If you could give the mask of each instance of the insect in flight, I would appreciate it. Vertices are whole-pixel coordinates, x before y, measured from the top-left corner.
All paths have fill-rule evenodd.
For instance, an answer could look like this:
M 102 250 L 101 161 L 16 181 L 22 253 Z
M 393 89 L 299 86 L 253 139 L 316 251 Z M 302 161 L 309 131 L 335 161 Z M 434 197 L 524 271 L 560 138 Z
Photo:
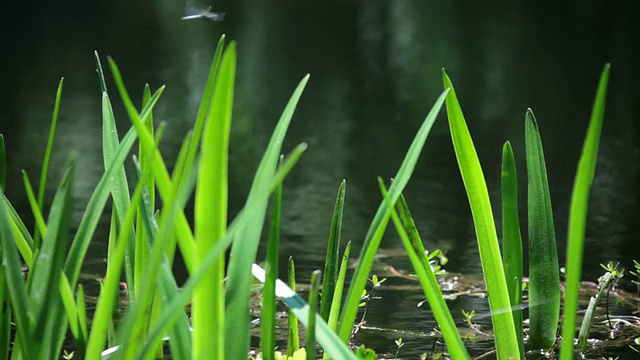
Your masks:
M 200 18 L 207 19 L 213 21 L 223 21 L 224 19 L 225 13 L 211 12 L 211 6 L 207 9 L 196 9 L 192 8 L 188 11 L 189 15 L 184 16 L 180 19 L 185 20 L 196 19 Z

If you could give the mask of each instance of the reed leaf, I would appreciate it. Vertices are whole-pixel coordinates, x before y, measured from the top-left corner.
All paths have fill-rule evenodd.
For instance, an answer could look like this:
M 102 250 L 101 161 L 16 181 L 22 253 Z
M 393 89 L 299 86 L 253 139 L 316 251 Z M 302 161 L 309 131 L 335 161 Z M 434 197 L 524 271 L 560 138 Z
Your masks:
M 275 284 L 279 274 L 279 256 L 280 226 L 282 195 L 282 184 L 277 187 L 273 197 L 273 208 L 271 224 L 267 247 L 266 264 L 266 278 L 263 289 L 262 304 L 260 326 L 260 347 L 264 360 L 273 360 L 274 356 L 276 331 L 275 316 L 276 318 L 276 305 Z
M 287 351 L 287 356 L 293 357 L 294 352 L 300 349 L 298 320 L 296 315 L 289 307 L 288 314 L 288 328 Z M 295 266 L 294 262 L 293 257 L 290 256 L 288 260 L 288 286 L 295 291 L 296 287 L 295 272 Z M 333 329 L 335 330 L 335 326 Z
M 340 258 L 339 252 L 342 223 L 346 185 L 346 180 L 343 180 L 340 185 L 334 209 L 325 262 L 322 291 L 321 314 L 324 320 L 328 321 L 332 301 L 335 290 L 338 273 L 338 265 Z
M 582 264 L 590 188 L 594 177 L 597 156 L 604 115 L 610 69 L 610 64 L 605 64 L 600 79 L 593 106 L 590 122 L 575 178 L 571 201 L 569 216 L 566 267 L 566 276 L 564 310 L 562 329 L 562 336 L 564 340 L 560 353 L 560 360 L 569 360 L 574 358 L 574 347 L 573 340 L 575 336 L 576 321 L 581 277 Z
M 236 69 L 236 48 L 233 41 L 224 52 L 212 97 L 203 132 L 200 164 L 195 199 L 196 266 L 200 264 L 204 256 L 225 233 L 227 225 L 228 187 L 228 151 Z M 208 272 L 206 281 L 201 283 L 195 290 L 192 302 L 192 318 L 194 330 L 193 339 L 193 354 L 198 359 L 208 357 L 224 359 L 225 341 L 225 305 L 224 294 L 225 258 L 222 254 Z M 231 337 L 226 341 L 233 342 Z
M 378 248 L 390 216 L 390 211 L 385 200 L 383 199 L 367 232 L 354 274 L 352 278 L 340 319 L 339 336 L 346 343 L 349 339 L 360 302 L 360 298 L 365 286 Z M 391 203 L 395 202 L 409 181 L 427 137 L 446 98 L 448 90 L 444 90 L 429 112 L 413 140 L 389 190 L 389 196 Z
M 511 312 L 501 310 L 510 308 L 510 303 L 495 225 L 488 192 L 482 169 L 451 81 L 443 68 L 443 80 L 445 89 L 449 88 L 446 105 L 452 140 L 456 156 L 471 208 L 482 266 L 488 292 L 498 358 L 503 359 L 519 359 L 519 350 Z
M 522 327 L 522 312 L 521 308 L 522 302 L 523 255 L 522 242 L 519 219 L 517 194 L 518 196 L 516 166 L 513 151 L 510 143 L 508 141 L 503 145 L 501 179 L 502 207 L 502 252 L 505 275 L 510 301 L 518 344 L 520 351 L 520 356 L 524 358 L 524 343 Z
M 528 109 L 526 114 L 525 137 L 528 181 L 529 257 L 529 305 L 530 327 L 530 345 L 532 349 L 548 350 L 554 345 L 559 319 L 560 297 L 559 270 L 553 215 L 549 191 L 544 155 L 538 127 L 532 111 Z
M 306 350 L 307 360 L 315 360 L 317 355 L 316 344 L 316 319 L 318 303 L 318 296 L 320 289 L 320 278 L 322 274 L 320 270 L 312 271 L 309 294 L 309 300 L 308 304 L 309 306 L 306 337 Z
M 258 195 L 265 192 L 274 174 L 285 135 L 303 90 L 309 78 L 308 74 L 302 80 L 294 91 L 277 124 L 257 171 L 247 200 L 257 211 L 246 226 L 241 230 L 232 246 L 227 274 L 228 278 L 226 293 L 226 316 L 234 321 L 225 322 L 225 333 L 227 338 L 235 340 L 226 342 L 225 357 L 232 359 L 238 359 L 246 357 L 249 349 L 250 331 L 250 314 L 249 310 L 251 291 L 251 266 L 255 261 L 265 215 L 268 200 Z
M 395 206 L 390 201 L 387 190 L 382 179 L 378 178 L 380 190 L 388 205 L 392 209 L 391 217 L 409 257 L 412 265 L 417 275 L 431 309 L 442 333 L 452 358 L 459 359 L 471 359 L 465 348 L 455 323 L 446 303 L 438 282 L 433 272 L 425 251 L 423 244 L 403 195 L 401 194 L 397 203 L 398 212 L 396 212 Z

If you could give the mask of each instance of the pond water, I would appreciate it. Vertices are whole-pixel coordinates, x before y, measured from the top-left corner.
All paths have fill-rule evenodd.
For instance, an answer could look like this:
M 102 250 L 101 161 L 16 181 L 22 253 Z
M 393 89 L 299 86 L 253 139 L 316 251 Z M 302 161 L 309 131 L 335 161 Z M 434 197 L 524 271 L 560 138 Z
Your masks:
M 100 139 L 100 94 L 92 51 L 115 58 L 133 95 L 148 81 L 152 88 L 168 85 L 155 114 L 155 120 L 167 122 L 162 151 L 171 164 L 184 137 L 192 126 L 213 51 L 221 33 L 238 42 L 238 71 L 231 138 L 230 171 L 230 205 L 232 215 L 242 207 L 258 162 L 277 119 L 297 82 L 308 72 L 312 76 L 299 105 L 283 150 L 288 151 L 304 140 L 310 147 L 286 182 L 283 201 L 282 260 L 293 254 L 302 281 L 323 264 L 333 205 L 340 180 L 348 179 L 342 239 L 353 241 L 356 254 L 380 200 L 376 176 L 393 177 L 414 134 L 442 89 L 440 69 L 445 66 L 454 83 L 480 157 L 494 205 L 499 204 L 501 146 L 507 139 L 513 143 L 519 173 L 521 202 L 526 198 L 523 125 L 525 109 L 530 106 L 537 116 L 545 150 L 561 260 L 564 264 L 568 206 L 573 180 L 600 72 L 605 62 L 612 62 L 609 96 L 589 214 L 584 279 L 594 281 L 602 273 L 598 264 L 612 261 L 632 270 L 632 259 L 640 259 L 638 244 L 640 200 L 640 126 L 638 121 L 640 72 L 635 60 L 640 52 L 637 4 L 569 1 L 560 5 L 504 4 L 496 7 L 457 1 L 435 4 L 420 1 L 282 2 L 277 6 L 259 2 L 219 0 L 211 11 L 226 12 L 225 22 L 179 19 L 186 14 L 183 2 L 163 1 L 68 2 L 41 4 L 4 4 L 0 16 L 6 42 L 2 45 L 3 85 L 0 89 L 0 132 L 5 136 L 8 152 L 7 195 L 26 218 L 29 212 L 19 170 L 25 168 L 33 181 L 39 173 L 40 161 L 46 143 L 57 82 L 66 77 L 48 195 L 52 195 L 70 151 L 79 153 L 76 190 L 77 221 L 103 169 Z M 470 212 L 454 156 L 443 110 L 431 133 L 406 194 L 418 228 L 428 249 L 447 249 L 449 271 L 470 274 L 481 273 Z M 414 307 L 422 299 L 418 289 L 409 295 L 389 291 L 370 310 L 369 326 L 429 333 L 434 325 Z M 106 237 L 104 228 L 91 245 L 86 273 L 100 274 L 104 268 Z M 112 84 L 110 88 L 121 132 L 130 126 Z M 389 231 L 381 246 L 387 250 L 402 247 L 395 234 Z M 486 310 L 486 300 L 473 299 L 459 308 Z M 382 351 L 394 352 L 394 345 L 385 334 L 389 347 L 365 330 Z M 209 4 L 188 0 L 186 5 L 206 9 Z M 416 338 L 422 352 L 433 342 Z M 409 269 L 409 262 L 399 258 L 397 268 Z M 500 229 L 498 207 L 493 208 Z M 620 286 L 630 288 L 628 277 Z M 524 205 L 520 217 L 527 218 Z

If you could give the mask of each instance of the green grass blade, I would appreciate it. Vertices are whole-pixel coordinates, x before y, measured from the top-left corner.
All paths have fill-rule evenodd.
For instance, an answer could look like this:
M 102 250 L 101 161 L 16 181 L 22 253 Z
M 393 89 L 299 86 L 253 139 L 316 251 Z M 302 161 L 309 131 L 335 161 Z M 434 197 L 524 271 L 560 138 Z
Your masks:
M 145 143 L 144 149 L 154 149 L 152 154 L 148 155 L 148 160 L 153 170 L 154 179 L 160 195 L 165 202 L 171 202 L 175 194 L 172 193 L 173 187 L 170 177 L 163 159 L 158 149 L 153 146 L 155 141 L 153 136 L 144 125 L 144 121 L 150 113 L 145 114 L 144 110 L 139 115 L 129 96 L 117 66 L 113 60 L 109 58 L 110 65 L 114 79 L 129 117 L 133 124 L 138 135 L 140 142 Z M 191 272 L 195 264 L 195 244 L 194 237 L 185 215 L 183 213 L 178 215 L 176 232 L 179 245 L 188 270 Z M 151 101 L 145 109 L 150 108 L 154 103 L 154 96 Z M 162 91 L 165 87 L 161 87 L 158 91 Z
M 157 275 L 158 291 L 155 295 L 151 310 L 151 319 L 146 321 L 152 323 L 161 315 L 161 304 L 174 298 L 178 292 L 178 287 L 167 259 L 160 264 L 160 270 Z M 170 338 L 169 342 L 171 351 L 171 357 L 179 359 L 191 359 L 191 346 L 192 342 L 188 319 L 185 313 L 181 312 L 180 320 L 171 329 L 169 333 Z M 140 225 L 145 234 L 148 234 L 145 240 L 149 242 L 145 248 L 148 251 L 155 242 L 157 234 L 159 230 L 153 211 L 152 202 L 146 188 L 143 194 L 143 203 L 139 208 L 139 214 L 142 213 Z M 157 343 L 156 349 L 162 351 L 161 344 Z M 145 355 L 141 354 L 136 358 L 141 358 Z M 148 258 L 148 254 L 146 254 L 144 259 Z M 150 345 L 149 350 L 154 350 Z M 153 351 L 149 355 L 154 356 Z M 141 173 L 140 169 L 137 170 Z
M 27 173 L 23 169 L 22 173 L 23 177 L 23 183 L 24 183 L 27 196 L 34 218 L 38 232 L 41 236 L 45 236 L 46 227 L 44 218 L 42 214 L 41 209 L 36 199 L 30 182 Z M 33 246 L 38 246 L 37 244 Z
M 235 341 L 226 341 L 225 355 L 231 359 L 238 359 L 246 357 L 249 349 L 250 331 L 250 322 L 251 272 L 251 266 L 255 261 L 264 221 L 266 209 L 268 203 L 267 199 L 257 202 L 258 194 L 262 192 L 268 187 L 277 164 L 284 138 L 298 102 L 309 78 L 308 74 L 301 81 L 293 93 L 278 122 L 256 173 L 247 202 L 255 203 L 259 212 L 251 219 L 251 223 L 241 231 L 233 244 L 227 273 L 228 277 L 226 297 L 226 316 L 235 320 L 224 323 L 226 337 Z
M 588 206 L 588 199 L 592 182 L 594 176 L 600 137 L 604 116 L 605 106 L 610 69 L 610 64 L 606 64 L 601 75 L 594 103 L 588 130 L 579 162 L 573 189 L 569 216 L 566 267 L 566 277 L 564 311 L 562 331 L 562 339 L 569 339 L 563 342 L 560 354 L 560 360 L 566 360 L 573 359 L 574 346 L 572 340 L 575 336 L 576 321 L 581 275 Z
M 529 108 L 526 114 L 525 135 L 528 181 L 529 255 L 529 306 L 530 328 L 530 345 L 531 349 L 549 350 L 554 344 L 559 320 L 560 296 L 559 271 L 555 231 L 544 156 L 539 130 L 532 111 Z
M 22 257 L 26 264 L 30 265 L 32 262 L 33 250 L 34 242 L 30 234 L 22 220 L 4 193 L 0 193 L 1 197 L 4 202 L 11 226 L 12 231 L 16 245 Z
M 30 287 L 29 294 L 30 307 L 33 311 L 36 321 L 33 335 L 40 340 L 40 356 L 59 353 L 59 343 L 64 339 L 65 333 L 55 331 L 62 325 L 66 326 L 66 321 L 63 316 L 57 316 L 64 311 L 60 298 L 59 283 L 66 256 L 70 234 L 71 213 L 73 208 L 72 195 L 75 166 L 75 157 L 72 157 L 69 163 L 69 168 L 57 190 L 49 214 L 46 233 L 42 241 L 42 245 L 35 259 L 29 274 Z
M 353 275 L 340 320 L 339 336 L 346 343 L 349 339 L 357 312 L 362 292 L 366 285 L 368 276 L 390 215 L 388 207 L 383 199 L 367 232 L 359 258 L 357 267 Z M 427 137 L 444 102 L 448 90 L 445 90 L 439 97 L 423 122 L 407 152 L 402 164 L 389 191 L 391 202 L 395 202 L 409 181 Z
M 450 89 L 447 98 L 446 106 L 453 145 L 473 216 L 479 250 L 488 293 L 498 357 L 504 359 L 514 358 L 519 360 L 519 350 L 511 312 L 502 310 L 510 308 L 510 301 L 503 269 L 499 245 L 488 192 L 481 166 L 451 81 L 443 68 L 443 77 L 444 87 Z
M 501 180 L 502 204 L 502 211 L 503 261 L 506 281 L 509 294 L 517 339 L 521 357 L 524 357 L 524 344 L 522 326 L 522 312 L 521 308 L 522 300 L 523 255 L 522 241 L 519 222 L 517 192 L 517 176 L 514 155 L 511 145 L 508 141 L 503 145 Z
M 346 185 L 346 180 L 343 180 L 340 185 L 333 214 L 331 227 L 325 263 L 322 292 L 321 314 L 324 319 L 328 320 L 337 278 L 338 274 L 338 263 L 340 258 L 339 253 L 342 222 Z
M 102 137 L 103 159 L 105 171 L 112 161 L 119 145 L 118 133 L 112 108 L 108 94 L 104 91 L 102 94 Z M 122 222 L 125 214 L 130 206 L 130 197 L 127 178 L 125 172 L 124 165 L 120 165 L 115 174 L 111 190 L 111 194 L 116 211 L 119 218 L 119 227 L 133 226 L 133 223 L 126 224 Z M 125 256 L 125 276 L 129 291 L 129 297 L 133 302 L 136 298 L 135 294 L 134 271 L 134 256 L 135 252 L 133 242 L 129 242 L 130 244 Z
M 316 323 L 315 323 L 317 312 L 318 300 L 318 296 L 320 288 L 320 284 L 321 270 L 314 270 L 311 277 L 308 306 L 309 306 L 307 325 L 306 342 L 306 348 L 307 360 L 315 360 L 317 355 L 316 346 Z
M 273 360 L 275 348 L 275 329 L 276 305 L 275 284 L 279 274 L 279 258 L 280 224 L 282 196 L 282 183 L 276 190 L 273 197 L 273 209 L 271 225 L 267 248 L 266 263 L 266 280 L 264 284 L 260 326 L 260 345 L 264 360 Z
M 43 211 L 44 203 L 44 197 L 46 189 L 46 182 L 51 159 L 51 155 L 52 151 L 55 134 L 57 126 L 58 118 L 64 78 L 61 78 L 57 90 L 54 108 L 51 125 L 42 167 L 38 192 L 38 206 L 41 212 Z M 34 233 L 34 237 L 36 248 L 40 248 L 40 237 L 38 228 L 37 227 Z
M 458 332 L 458 330 L 441 291 L 439 284 L 433 272 L 420 237 L 403 195 L 400 195 L 397 205 L 400 215 L 396 211 L 388 196 L 387 190 L 382 179 L 378 178 L 380 189 L 382 194 L 387 202 L 387 205 L 392 209 L 391 216 L 416 273 L 432 311 L 442 333 L 452 358 L 459 359 L 470 359 Z
M 196 264 L 200 264 L 203 257 L 225 233 L 227 225 L 228 187 L 228 158 L 229 136 L 232 112 L 236 66 L 236 48 L 233 41 L 224 53 L 212 98 L 203 133 L 201 155 L 195 203 Z M 194 330 L 193 339 L 193 354 L 197 359 L 208 357 L 223 359 L 225 347 L 225 308 L 224 293 L 225 259 L 223 254 L 213 265 L 206 276 L 207 280 L 196 288 L 192 302 L 192 318 Z M 226 342 L 234 342 L 231 336 Z
M 250 222 L 258 214 L 262 212 L 262 203 L 268 200 L 269 195 L 280 184 L 296 163 L 306 148 L 306 144 L 301 144 L 295 148 L 291 155 L 287 157 L 267 186 L 254 193 L 254 197 L 251 198 L 229 226 L 226 233 L 207 254 L 198 268 L 193 271 L 177 296 L 170 301 L 167 302 L 160 317 L 149 332 L 148 342 L 151 343 L 160 340 L 170 326 L 172 326 L 179 317 L 182 309 L 186 306 L 194 289 L 204 277 L 208 269 L 229 246 L 237 236 L 241 229 L 246 228 Z M 129 322 L 121 326 L 126 330 L 134 320 L 133 316 L 130 320 L 124 319 Z
M 0 188 L 4 190 L 5 190 L 6 180 L 6 149 L 5 144 L 4 137 L 1 133 L 0 136 Z
M 337 330 L 338 321 L 342 302 L 342 294 L 343 294 L 347 271 L 349 263 L 349 258 L 351 247 L 351 242 L 349 241 L 346 246 L 342 258 L 340 268 L 336 282 L 335 290 L 333 296 L 330 312 L 329 318 L 327 323 L 332 330 Z
M 299 334 L 299 329 L 297 317 L 293 311 L 290 308 L 288 311 L 288 330 L 287 351 L 287 355 L 291 357 L 293 356 L 294 352 L 300 349 Z M 295 291 L 296 287 L 295 272 L 295 267 L 293 257 L 290 256 L 288 263 L 288 279 L 289 287 Z
M 107 338 L 107 331 L 113 309 L 115 304 L 113 300 L 118 295 L 120 276 L 124 262 L 126 249 L 129 245 L 132 238 L 130 235 L 131 227 L 125 227 L 119 234 L 115 249 L 107 265 L 107 271 L 105 277 L 97 303 L 93 319 L 92 328 L 87 345 L 87 359 L 94 359 L 98 358 Z M 131 199 L 132 203 L 124 217 L 125 223 L 133 222 L 134 217 L 143 192 L 143 183 L 138 183 Z
M 35 320 L 32 309 L 30 309 L 27 298 L 27 292 L 23 278 L 22 271 L 22 267 L 10 228 L 10 220 L 7 215 L 6 206 L 6 202 L 4 198 L 0 202 L 0 246 L 4 271 L 5 284 L 14 313 L 17 332 L 14 351 L 20 349 L 25 359 L 31 359 L 31 350 L 28 345 L 33 338 L 32 333 L 32 326 Z
M 335 332 L 331 330 L 319 314 L 315 314 L 315 329 L 316 333 L 315 340 L 331 358 L 348 360 L 357 358 L 338 336 Z M 309 318 L 310 306 L 297 294 L 283 282 L 277 279 L 276 286 L 276 294 L 291 310 L 295 312 L 298 318 L 309 330 Z M 252 268 L 252 273 L 255 278 L 262 282 L 265 280 L 265 271 L 259 266 L 253 263 Z
M 65 267 L 65 272 L 73 288 L 76 286 L 81 267 L 87 250 L 103 210 L 111 191 L 116 173 L 120 168 L 133 145 L 137 135 L 134 129 L 130 129 L 123 138 L 115 154 L 111 163 L 102 176 L 90 198 L 71 246 Z M 143 110 L 140 116 L 140 122 L 146 121 L 152 108 L 157 102 L 162 92 L 163 87 L 155 93 L 150 102 Z

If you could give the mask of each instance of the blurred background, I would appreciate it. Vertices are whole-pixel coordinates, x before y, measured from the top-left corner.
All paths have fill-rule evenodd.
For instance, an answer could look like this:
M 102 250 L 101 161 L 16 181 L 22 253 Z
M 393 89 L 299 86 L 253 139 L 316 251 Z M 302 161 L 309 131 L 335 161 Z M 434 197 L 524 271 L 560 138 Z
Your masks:
M 490 188 L 497 225 L 500 230 L 500 167 L 502 144 L 508 139 L 513 145 L 519 170 L 522 231 L 526 240 L 526 171 L 524 159 L 524 113 L 530 106 L 538 119 L 545 151 L 561 261 L 564 265 L 568 208 L 572 186 L 598 80 L 604 64 L 610 61 L 612 68 L 604 127 L 590 205 L 584 278 L 594 282 L 602 271 L 597 264 L 612 261 L 632 270 L 632 259 L 640 260 L 638 241 L 640 221 L 640 128 L 638 116 L 640 109 L 640 26 L 637 1 L 494 2 L 490 4 L 465 1 L 281 1 L 274 3 L 247 1 L 121 1 L 1 2 L 0 7 L 1 46 L 0 127 L 8 148 L 7 195 L 25 218 L 30 215 L 20 173 L 25 168 L 33 183 L 39 177 L 58 81 L 64 76 L 64 89 L 48 191 L 50 198 L 63 173 L 70 152 L 78 153 L 76 203 L 78 220 L 102 172 L 100 90 L 93 51 L 97 49 L 104 64 L 108 55 L 118 63 L 130 93 L 140 99 L 145 82 L 154 90 L 163 85 L 168 86 L 154 112 L 155 120 L 167 123 L 161 150 L 170 167 L 188 130 L 192 127 L 214 49 L 221 34 L 238 43 L 238 66 L 230 154 L 230 216 L 234 215 L 245 201 L 254 172 L 274 126 L 293 89 L 307 72 L 312 77 L 300 102 L 283 150 L 288 153 L 298 142 L 308 142 L 309 148 L 284 185 L 282 259 L 294 255 L 303 281 L 314 268 L 322 267 L 336 193 L 341 179 L 348 179 L 342 241 L 352 240 L 357 252 L 380 201 L 376 175 L 388 179 L 395 174 L 417 129 L 442 90 L 441 70 L 444 66 L 455 85 Z M 468 273 L 481 273 L 470 211 L 453 152 L 444 109 L 431 133 L 405 194 L 427 249 L 445 248 L 450 259 L 447 270 Z M 106 233 L 100 232 L 91 247 L 89 263 L 99 269 L 105 261 Z M 213 11 L 226 13 L 224 22 L 179 19 L 184 15 L 211 5 Z M 121 134 L 130 127 L 108 70 L 106 75 Z M 393 231 L 383 241 L 382 248 L 402 247 Z

